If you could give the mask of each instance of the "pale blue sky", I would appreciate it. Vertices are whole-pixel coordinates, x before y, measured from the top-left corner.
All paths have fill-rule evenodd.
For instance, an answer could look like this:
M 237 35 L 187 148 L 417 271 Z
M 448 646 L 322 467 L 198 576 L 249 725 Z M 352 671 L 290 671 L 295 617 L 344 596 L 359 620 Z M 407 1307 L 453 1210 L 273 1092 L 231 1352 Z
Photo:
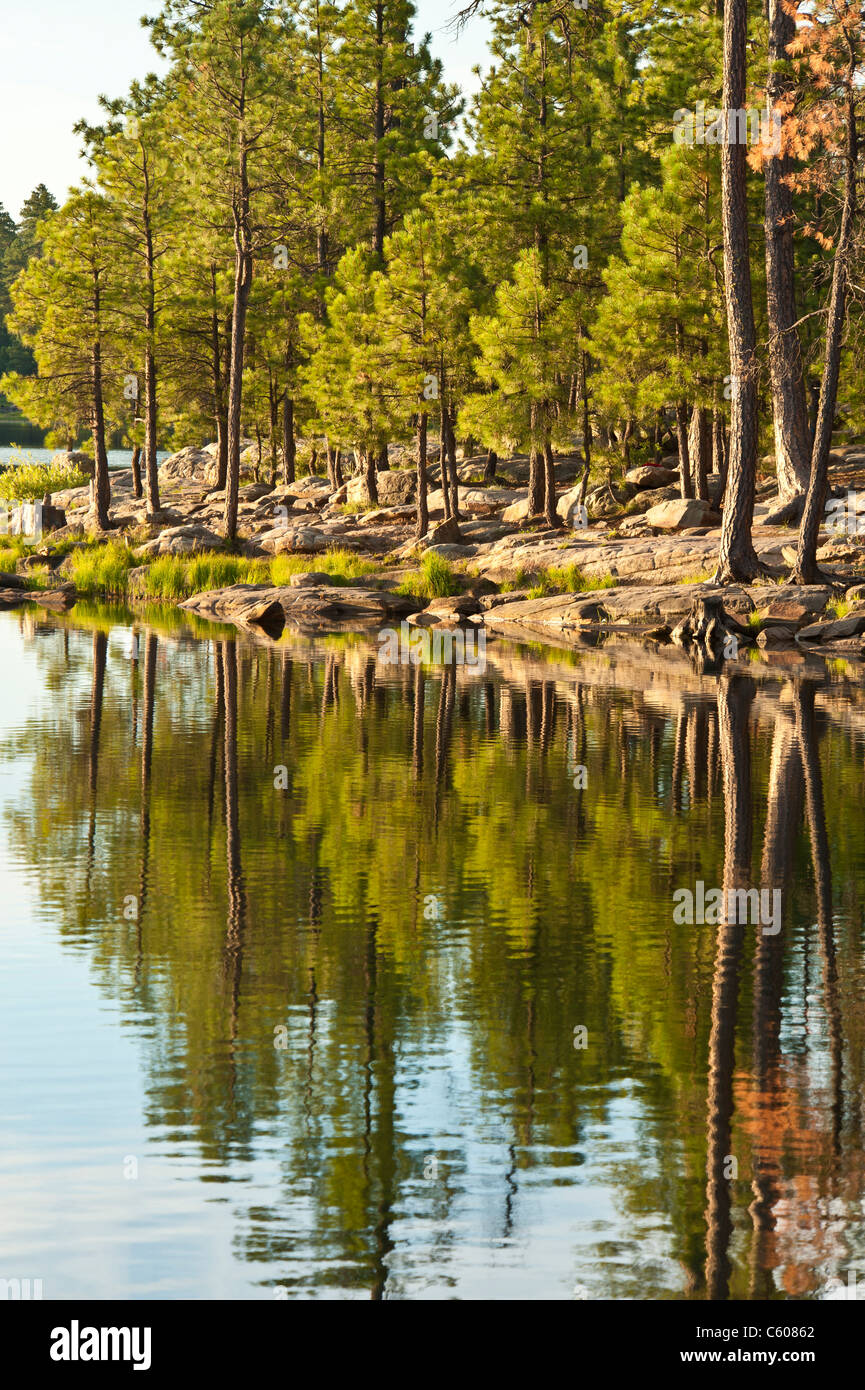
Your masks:
M 7 130 L 11 128 L 0 162 L 0 202 L 16 218 L 23 200 L 36 184 L 43 181 L 60 201 L 83 171 L 72 126 L 81 116 L 92 120 L 98 115 L 97 94 L 122 95 L 132 78 L 158 68 L 158 59 L 138 21 L 142 14 L 159 12 L 158 0 L 36 0 L 7 6 L 4 16 L 4 50 L 7 56 L 3 91 Z M 486 60 L 487 23 L 474 20 L 458 38 L 447 30 L 448 21 L 465 0 L 416 0 L 419 29 L 433 33 L 433 50 L 443 60 L 449 80 L 458 82 L 466 91 L 474 88 L 471 67 Z

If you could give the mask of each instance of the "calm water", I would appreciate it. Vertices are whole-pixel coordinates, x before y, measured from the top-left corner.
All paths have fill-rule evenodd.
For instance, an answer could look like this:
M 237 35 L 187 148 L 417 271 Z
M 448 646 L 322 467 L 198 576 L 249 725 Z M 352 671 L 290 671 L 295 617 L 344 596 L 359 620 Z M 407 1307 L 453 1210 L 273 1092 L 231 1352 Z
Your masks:
M 24 441 L 16 440 L 16 447 L 0 442 L 0 464 L 34 463 L 47 464 L 61 450 L 30 446 Z M 131 449 L 108 449 L 108 464 L 110 469 L 121 470 L 131 468 Z M 157 458 L 160 463 L 168 456 L 168 450 L 157 451 Z
M 865 1257 L 863 1123 L 865 952 L 863 948 L 865 691 L 839 666 L 818 680 L 783 673 L 704 679 L 593 651 L 568 657 L 491 643 L 484 675 L 378 667 L 370 638 L 285 636 L 272 648 L 170 615 L 139 623 L 138 657 L 124 615 L 80 605 L 69 619 L 0 613 L 0 949 L 1 1277 L 42 1278 L 46 1298 L 310 1297 L 825 1298 Z M 673 893 L 697 883 L 771 885 L 783 894 L 781 929 L 675 922 Z

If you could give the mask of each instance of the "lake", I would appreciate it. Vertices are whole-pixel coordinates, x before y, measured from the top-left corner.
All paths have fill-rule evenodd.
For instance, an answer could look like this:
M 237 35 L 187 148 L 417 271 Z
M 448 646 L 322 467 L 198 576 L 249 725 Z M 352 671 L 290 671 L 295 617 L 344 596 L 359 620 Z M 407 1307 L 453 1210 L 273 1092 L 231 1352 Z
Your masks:
M 0 952 L 2 1277 L 43 1279 L 45 1298 L 293 1298 L 828 1299 L 865 1255 L 863 1108 L 865 1017 L 865 692 L 840 663 L 705 678 L 634 650 L 560 652 L 491 641 L 484 670 L 382 666 L 374 634 L 285 635 L 270 646 L 167 612 L 131 613 L 81 602 L 66 618 L 24 610 L 0 614 Z M 782 911 L 745 922 L 707 909 L 710 892 L 755 885 Z
M 18 448 L 16 440 L 16 447 L 0 443 L 0 464 L 14 464 L 18 462 L 48 464 L 60 450 L 34 447 L 22 443 Z M 129 469 L 131 465 L 131 450 L 127 449 L 112 449 L 107 451 L 109 469 L 118 470 Z M 169 456 L 168 451 L 162 450 L 157 452 L 157 458 L 160 463 Z

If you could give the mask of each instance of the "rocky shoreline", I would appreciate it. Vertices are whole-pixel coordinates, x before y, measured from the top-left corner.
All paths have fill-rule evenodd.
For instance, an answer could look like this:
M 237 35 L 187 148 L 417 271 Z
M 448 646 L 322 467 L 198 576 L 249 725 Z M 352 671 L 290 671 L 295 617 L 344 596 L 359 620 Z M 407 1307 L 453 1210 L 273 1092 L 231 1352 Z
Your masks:
M 286 625 L 303 632 L 364 628 L 403 621 L 429 628 L 460 626 L 556 647 L 600 646 L 625 636 L 657 648 L 690 646 L 686 621 L 696 602 L 709 603 L 738 642 L 765 661 L 808 652 L 861 661 L 865 652 L 865 536 L 825 533 L 818 555 L 827 583 L 804 587 L 784 583 L 797 537 L 790 525 L 778 524 L 779 500 L 771 477 L 759 481 L 753 533 L 755 549 L 771 574 L 764 583 L 715 589 L 711 581 L 719 544 L 718 480 L 709 477 L 709 502 L 678 498 L 672 460 L 628 470 L 622 483 L 590 490 L 581 516 L 580 455 L 556 460 L 558 529 L 528 515 L 526 458 L 503 460 L 497 481 L 483 485 L 481 456 L 460 463 L 459 520 L 445 517 L 441 490 L 429 494 L 430 530 L 422 542 L 415 539 L 414 471 L 396 465 L 378 474 L 379 503 L 369 503 L 362 478 L 352 479 L 334 492 L 328 479 L 309 475 L 289 484 L 253 479 L 240 488 L 238 545 L 231 552 L 262 564 L 283 555 L 309 560 L 284 584 L 243 582 L 192 593 L 176 605 L 200 618 L 233 624 L 267 640 L 277 639 Z M 210 447 L 183 450 L 160 465 L 161 512 L 148 517 L 144 500 L 134 498 L 132 472 L 112 473 L 111 531 L 93 532 L 88 487 L 56 494 L 51 500 L 64 523 L 7 573 L 0 573 L 0 609 L 34 603 L 62 611 L 80 597 L 74 580 L 76 552 L 111 543 L 125 545 L 134 561 L 124 599 L 134 605 L 144 596 L 135 587 L 155 560 L 226 554 L 219 530 L 225 494 L 214 488 L 215 451 Z M 832 453 L 831 497 L 853 496 L 861 483 L 865 510 L 865 448 L 852 442 Z M 430 552 L 448 563 L 456 592 L 433 598 L 408 584 Z M 364 559 L 374 574 L 340 583 L 316 566 L 336 549 Z

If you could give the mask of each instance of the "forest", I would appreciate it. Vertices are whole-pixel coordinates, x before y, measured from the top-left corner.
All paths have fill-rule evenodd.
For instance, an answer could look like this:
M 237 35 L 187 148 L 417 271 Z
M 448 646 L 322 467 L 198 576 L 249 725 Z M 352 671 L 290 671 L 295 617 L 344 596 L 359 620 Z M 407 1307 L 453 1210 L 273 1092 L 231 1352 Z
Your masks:
M 40 186 L 17 226 L 3 213 L 3 290 L 9 304 L 0 391 L 67 449 L 86 432 L 95 458 L 95 520 L 107 528 L 110 492 L 105 439 L 119 432 L 135 452 L 136 492 L 159 514 L 158 448 L 216 439 L 226 542 L 235 541 L 242 441 L 254 437 L 273 478 L 294 481 L 302 440 L 309 469 L 322 459 L 335 489 L 346 471 L 364 476 L 370 501 L 393 442 L 409 445 L 417 465 L 417 537 L 427 534 L 427 458 L 441 456 L 445 515 L 458 511 L 456 450 L 487 449 L 490 481 L 499 455 L 529 455 L 529 513 L 556 527 L 555 451 L 581 448 L 585 481 L 675 451 L 682 497 L 706 498 L 709 473 L 721 476 L 724 513 L 717 578 L 750 580 L 761 570 L 750 536 L 758 457 L 771 455 L 787 520 L 801 521 L 795 579 L 814 583 L 833 429 L 863 422 L 860 127 L 864 52 L 860 7 L 849 3 L 602 3 L 473 3 L 452 15 L 456 28 L 481 7 L 493 23 L 490 62 L 470 99 L 448 83 L 408 0 L 206 0 L 168 0 L 158 18 L 143 20 L 168 68 L 161 78 L 143 73 L 126 95 L 101 97 L 104 120 L 77 126 L 91 172 L 58 208 Z

